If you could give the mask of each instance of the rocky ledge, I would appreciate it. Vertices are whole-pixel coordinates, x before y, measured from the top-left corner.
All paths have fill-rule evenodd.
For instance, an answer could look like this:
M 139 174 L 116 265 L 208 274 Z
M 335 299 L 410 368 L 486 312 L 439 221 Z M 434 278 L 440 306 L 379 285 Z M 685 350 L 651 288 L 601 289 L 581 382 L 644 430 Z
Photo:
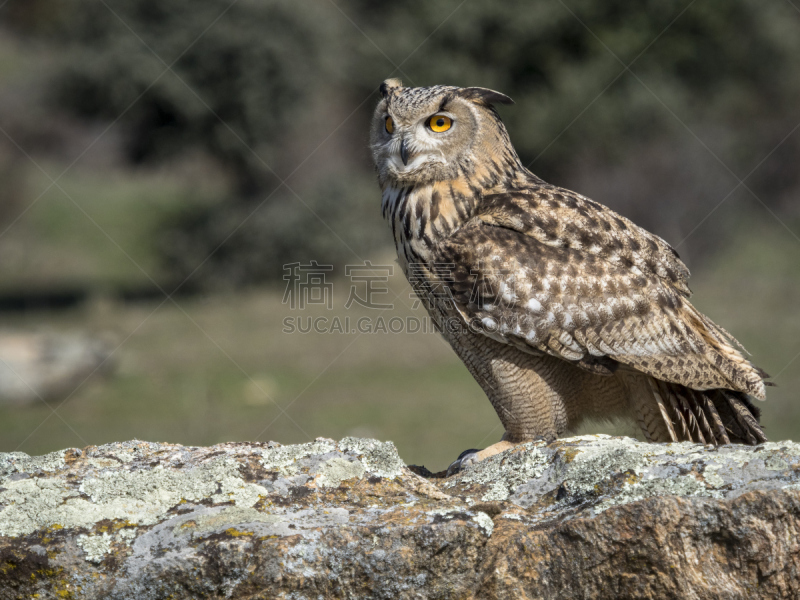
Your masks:
M 646 444 L 630 439 L 596 435 L 522 445 L 447 479 L 404 464 L 391 442 L 349 438 L 296 445 L 230 443 L 204 448 L 135 441 L 61 451 L 37 458 L 18 453 L 0 454 L 0 599 L 59 598 L 115 599 L 496 598 L 800 598 L 800 445 L 790 442 L 716 448 L 693 444 Z

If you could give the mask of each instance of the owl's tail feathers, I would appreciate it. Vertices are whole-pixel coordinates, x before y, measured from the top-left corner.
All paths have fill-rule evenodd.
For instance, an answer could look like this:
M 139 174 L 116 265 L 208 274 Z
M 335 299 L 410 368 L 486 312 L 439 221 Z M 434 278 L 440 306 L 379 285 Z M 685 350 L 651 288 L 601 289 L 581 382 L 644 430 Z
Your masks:
M 753 403 L 749 395 L 741 392 L 734 392 L 727 390 L 721 389 L 716 391 L 721 400 L 715 400 L 726 428 L 730 433 L 733 442 L 745 443 L 755 445 L 768 441 L 759 423 L 760 411 Z
M 695 330 L 700 336 L 705 344 L 705 358 L 727 381 L 731 387 L 755 398 L 762 401 L 766 399 L 766 386 L 774 386 L 774 383 L 765 381 L 770 376 L 760 368 L 750 362 L 745 355 L 749 354 L 742 344 L 732 336 L 729 332 L 689 305 L 687 309 L 690 313 Z
M 653 399 L 658 407 L 663 422 L 650 424 L 647 428 L 642 424 L 646 436 L 653 441 L 689 441 L 717 445 L 735 443 L 743 443 L 753 445 L 768 441 L 759 424 L 760 410 L 753 405 L 751 398 L 746 393 L 722 389 L 696 390 L 677 384 L 665 382 L 654 378 L 649 378 Z

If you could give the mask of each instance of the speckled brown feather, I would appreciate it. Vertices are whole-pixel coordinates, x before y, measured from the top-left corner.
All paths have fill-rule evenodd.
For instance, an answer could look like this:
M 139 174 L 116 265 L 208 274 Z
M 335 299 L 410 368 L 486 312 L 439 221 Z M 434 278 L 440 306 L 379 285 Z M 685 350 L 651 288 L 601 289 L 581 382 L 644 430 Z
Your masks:
M 757 422 L 758 412 L 747 397 L 765 398 L 763 374 L 740 353 L 737 341 L 689 303 L 688 270 L 669 244 L 604 206 L 578 194 L 543 182 L 521 165 L 503 124 L 487 99 L 496 93 L 478 88 L 405 88 L 391 79 L 377 110 L 371 141 L 383 194 L 383 213 L 392 226 L 400 264 L 446 338 L 486 392 L 506 429 L 506 440 L 519 441 L 539 436 L 554 437 L 577 426 L 587 416 L 632 415 L 652 441 L 692 440 L 718 444 L 739 441 L 757 443 L 766 439 Z M 439 110 L 450 110 L 461 137 L 437 139 L 415 125 Z M 387 113 L 395 120 L 405 142 L 420 158 L 407 170 L 391 157 L 399 142 L 379 130 Z

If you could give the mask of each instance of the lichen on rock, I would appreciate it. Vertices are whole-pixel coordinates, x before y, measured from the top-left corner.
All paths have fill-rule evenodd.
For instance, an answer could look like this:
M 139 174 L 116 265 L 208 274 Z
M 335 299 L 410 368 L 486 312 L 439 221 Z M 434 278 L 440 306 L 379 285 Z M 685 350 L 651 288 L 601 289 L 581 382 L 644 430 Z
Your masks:
M 649 444 L 630 439 L 598 435 L 524 444 L 490 458 L 454 476 L 424 478 L 405 466 L 392 443 L 347 437 L 339 442 L 322 438 L 300 445 L 229 443 L 205 449 L 135 441 L 62 451 L 35 458 L 20 453 L 0 454 L 0 600 L 23 598 L 153 599 L 224 598 L 622 598 L 736 597 L 791 598 L 800 596 L 800 556 L 795 541 L 800 533 L 800 446 L 791 442 L 711 448 L 696 444 Z
M 350 437 L 345 437 L 339 444 L 341 449 L 349 452 L 359 457 L 365 468 L 371 475 L 391 479 L 399 476 L 405 468 L 405 464 L 400 457 L 395 446 L 390 442 L 380 442 L 376 440 Z

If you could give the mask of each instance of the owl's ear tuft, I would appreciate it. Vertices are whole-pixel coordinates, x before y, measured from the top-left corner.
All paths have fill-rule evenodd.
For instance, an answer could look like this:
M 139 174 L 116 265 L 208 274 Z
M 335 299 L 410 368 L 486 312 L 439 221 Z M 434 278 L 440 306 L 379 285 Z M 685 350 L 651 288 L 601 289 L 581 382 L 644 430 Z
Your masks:
M 504 104 L 514 104 L 514 101 L 509 97 L 499 92 L 490 89 L 479 87 L 469 87 L 458 90 L 457 95 L 465 99 L 485 105 Z
M 398 89 L 403 87 L 401 79 L 395 78 L 391 78 L 384 81 L 381 85 L 379 89 L 381 94 L 383 98 L 387 98 L 393 90 Z

